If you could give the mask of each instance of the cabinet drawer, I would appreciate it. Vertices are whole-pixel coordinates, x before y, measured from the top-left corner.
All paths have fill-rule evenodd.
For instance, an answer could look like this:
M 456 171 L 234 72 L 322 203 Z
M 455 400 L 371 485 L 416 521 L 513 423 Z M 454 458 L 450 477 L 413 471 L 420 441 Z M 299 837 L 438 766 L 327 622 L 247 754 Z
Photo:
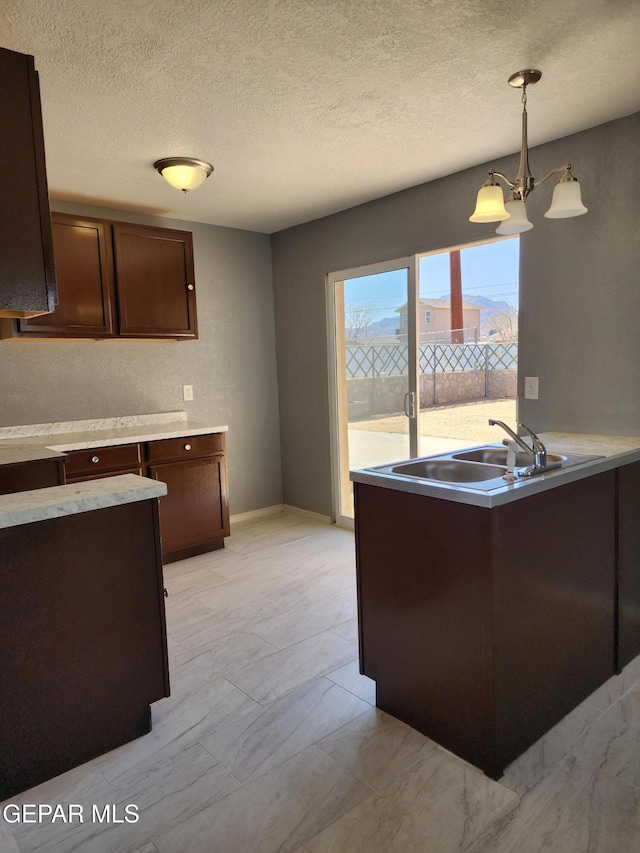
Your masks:
M 0 495 L 9 494 L 24 491 L 56 486 L 60 485 L 63 481 L 61 468 L 62 458 L 58 459 L 44 459 L 0 466 Z
M 148 459 L 150 463 L 162 461 L 177 460 L 207 456 L 223 453 L 225 448 L 223 432 L 214 434 L 201 435 L 155 441 L 148 444 Z
M 68 452 L 65 467 L 67 478 L 94 474 L 107 471 L 115 471 L 119 469 L 138 468 L 141 460 L 139 443 L 118 446 L 88 449 Z

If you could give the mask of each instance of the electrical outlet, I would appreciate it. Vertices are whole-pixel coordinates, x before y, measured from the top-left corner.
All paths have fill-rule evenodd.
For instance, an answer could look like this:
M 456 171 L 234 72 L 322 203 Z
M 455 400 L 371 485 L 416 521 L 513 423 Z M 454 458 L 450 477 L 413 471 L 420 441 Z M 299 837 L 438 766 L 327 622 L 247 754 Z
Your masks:
M 539 377 L 525 377 L 524 384 L 524 398 L 527 399 L 537 400 L 539 397 Z
M 193 401 L 194 397 L 193 390 L 193 385 L 183 385 L 183 401 Z

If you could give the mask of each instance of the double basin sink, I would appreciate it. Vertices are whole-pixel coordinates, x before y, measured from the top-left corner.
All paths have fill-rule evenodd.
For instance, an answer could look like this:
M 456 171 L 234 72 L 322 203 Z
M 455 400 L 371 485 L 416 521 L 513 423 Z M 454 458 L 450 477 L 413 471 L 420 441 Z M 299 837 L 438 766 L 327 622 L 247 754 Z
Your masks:
M 372 467 L 370 471 L 407 478 L 424 480 L 488 491 L 505 486 L 509 481 L 504 478 L 507 471 L 507 448 L 502 445 L 487 445 L 466 450 L 454 451 L 449 453 L 387 465 Z M 596 456 L 547 453 L 547 463 L 550 468 L 541 470 L 540 474 L 574 466 L 600 458 Z M 530 457 L 522 452 L 517 452 L 515 459 L 515 473 L 524 468 L 530 467 L 532 463 Z M 517 482 L 524 483 L 528 479 L 517 477 Z

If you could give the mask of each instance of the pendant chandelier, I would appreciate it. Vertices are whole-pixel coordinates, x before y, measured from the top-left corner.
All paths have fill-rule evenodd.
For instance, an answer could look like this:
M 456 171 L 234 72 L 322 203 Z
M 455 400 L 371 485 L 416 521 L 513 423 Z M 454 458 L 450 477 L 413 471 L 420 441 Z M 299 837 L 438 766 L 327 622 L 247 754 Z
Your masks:
M 511 86 L 522 89 L 522 138 L 519 169 L 514 182 L 501 173 L 489 168 L 489 177 L 478 192 L 475 210 L 469 218 L 471 222 L 501 222 L 495 233 L 502 235 L 512 235 L 530 230 L 533 226 L 527 215 L 525 201 L 536 185 L 534 178 L 530 171 L 528 160 L 527 121 L 527 86 L 537 83 L 542 76 L 540 71 L 532 69 L 513 73 L 507 81 Z M 570 162 L 548 173 L 538 184 L 542 184 L 555 174 L 563 173 L 554 188 L 551 205 L 544 215 L 548 218 L 567 218 L 581 215 L 589 211 L 582 203 L 580 185 L 576 178 L 572 175 Z M 505 203 L 501 186 L 497 183 L 496 178 L 502 180 L 510 190 L 510 194 Z

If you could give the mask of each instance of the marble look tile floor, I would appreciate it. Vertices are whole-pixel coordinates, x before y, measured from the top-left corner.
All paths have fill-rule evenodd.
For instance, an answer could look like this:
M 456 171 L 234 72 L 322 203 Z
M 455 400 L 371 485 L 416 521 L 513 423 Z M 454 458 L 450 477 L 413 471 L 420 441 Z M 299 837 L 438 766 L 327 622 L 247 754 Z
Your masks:
M 10 800 L 15 803 L 81 804 L 89 815 L 92 806 L 137 804 L 140 821 L 131 824 L 69 823 L 8 824 L 0 819 L 0 853 L 252 853 L 418 853 L 556 853 L 609 853 L 640 848 L 640 658 L 598 690 L 508 768 L 498 783 L 375 707 L 375 684 L 358 673 L 353 534 L 291 512 L 235 524 L 225 550 L 165 566 L 172 696 L 153 705 L 153 732 Z

